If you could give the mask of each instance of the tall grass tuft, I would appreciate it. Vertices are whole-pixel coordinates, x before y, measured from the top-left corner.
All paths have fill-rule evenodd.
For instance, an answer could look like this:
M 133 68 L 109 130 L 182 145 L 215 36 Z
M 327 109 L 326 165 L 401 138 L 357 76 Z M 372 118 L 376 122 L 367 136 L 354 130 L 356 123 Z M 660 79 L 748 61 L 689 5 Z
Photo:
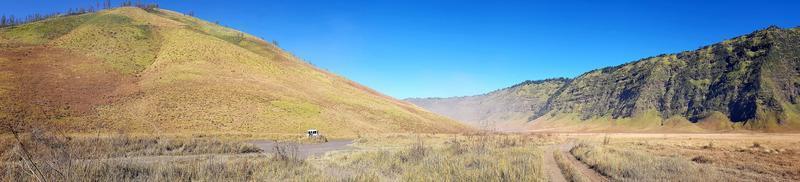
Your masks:
M 272 161 L 281 163 L 286 166 L 290 166 L 292 167 L 304 165 L 304 161 L 300 155 L 298 147 L 296 143 L 286 142 L 277 142 L 273 148 L 273 152 Z

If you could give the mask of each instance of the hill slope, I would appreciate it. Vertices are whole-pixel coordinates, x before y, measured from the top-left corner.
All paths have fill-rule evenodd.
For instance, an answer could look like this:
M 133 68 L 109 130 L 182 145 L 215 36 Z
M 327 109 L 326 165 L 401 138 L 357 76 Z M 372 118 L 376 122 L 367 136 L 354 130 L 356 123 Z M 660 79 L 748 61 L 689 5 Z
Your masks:
M 25 115 L 24 124 L 64 127 L 76 132 L 95 131 L 116 131 L 174 133 L 300 133 L 309 128 L 316 128 L 330 135 L 350 135 L 358 133 L 397 132 L 456 132 L 470 129 L 465 126 L 412 105 L 383 95 L 351 81 L 311 66 L 277 47 L 253 36 L 188 16 L 166 10 L 124 7 L 95 13 L 57 17 L 0 30 L 0 93 L 3 109 L 0 115 Z
M 546 103 L 532 105 L 539 109 L 529 113 L 530 129 L 558 128 L 572 130 L 588 130 L 659 131 L 676 129 L 681 131 L 749 129 L 764 131 L 783 131 L 800 129 L 800 100 L 800 28 L 784 29 L 772 27 L 692 51 L 656 56 L 617 66 L 590 71 L 573 79 L 549 96 Z M 524 101 L 524 96 L 509 95 Z M 428 108 L 440 107 L 421 104 L 419 105 Z
M 568 79 L 548 79 L 550 80 L 528 81 L 506 88 L 481 95 L 459 97 L 441 98 L 410 98 L 405 100 L 431 111 L 458 120 L 475 127 L 487 129 L 513 130 L 521 128 L 528 120 L 530 114 L 537 111 L 543 107 L 551 95 L 569 81 Z

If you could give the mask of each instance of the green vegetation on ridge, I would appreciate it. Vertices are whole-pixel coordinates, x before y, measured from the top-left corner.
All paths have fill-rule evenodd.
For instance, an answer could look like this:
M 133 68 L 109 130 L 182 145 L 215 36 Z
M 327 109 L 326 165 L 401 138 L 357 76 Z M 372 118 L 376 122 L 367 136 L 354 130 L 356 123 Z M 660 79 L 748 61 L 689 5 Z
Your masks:
M 487 95 L 497 95 L 480 102 L 465 102 L 474 97 L 486 97 L 481 95 L 466 97 L 419 99 L 408 100 L 435 112 L 467 122 L 475 120 L 459 116 L 486 113 L 485 111 L 468 111 L 457 113 L 442 109 L 459 102 L 459 108 L 497 107 L 502 108 L 513 107 L 532 108 L 524 112 L 532 128 L 563 127 L 584 130 L 612 130 L 659 131 L 676 129 L 680 131 L 699 131 L 687 122 L 697 123 L 699 127 L 716 131 L 728 131 L 732 129 L 747 129 L 765 131 L 788 131 L 798 129 L 798 110 L 794 106 L 800 103 L 800 47 L 800 28 L 784 29 L 772 27 L 691 51 L 655 56 L 624 64 L 590 71 L 570 80 L 558 88 L 550 89 L 539 88 L 539 92 L 517 95 L 510 93 L 492 92 Z M 531 97 L 545 98 L 543 102 L 528 103 Z M 520 113 L 513 110 L 500 110 L 498 115 Z M 513 119 L 502 118 L 494 122 L 507 122 Z M 492 104 L 500 100 L 509 100 L 499 105 Z

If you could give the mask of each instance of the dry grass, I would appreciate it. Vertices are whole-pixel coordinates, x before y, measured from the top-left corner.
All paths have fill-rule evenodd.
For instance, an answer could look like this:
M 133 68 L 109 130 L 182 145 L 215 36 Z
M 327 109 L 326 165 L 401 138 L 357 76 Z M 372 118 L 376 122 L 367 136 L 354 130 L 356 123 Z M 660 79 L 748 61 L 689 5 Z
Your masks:
M 795 151 L 800 151 L 797 145 L 800 140 L 796 135 L 784 134 L 617 134 L 607 139 L 597 134 L 574 136 L 588 141 L 570 151 L 576 156 L 599 172 L 608 176 L 615 180 L 652 181 L 673 180 L 682 181 L 705 181 L 712 180 L 735 181 L 793 181 L 800 180 L 800 158 Z M 602 146 L 603 140 L 610 140 L 609 144 Z
M 319 170 L 297 156 L 297 148 L 292 148 L 290 143 L 286 143 L 276 146 L 280 152 L 269 154 L 260 154 L 261 150 L 250 145 L 232 141 L 203 141 L 204 139 L 169 139 L 171 144 L 160 145 L 152 143 L 165 139 L 145 138 L 133 139 L 110 137 L 108 139 L 114 145 L 103 145 L 101 152 L 87 156 L 81 155 L 81 151 L 58 148 L 56 144 L 45 150 L 38 149 L 29 151 L 47 151 L 32 153 L 33 163 L 14 155 L 21 154 L 20 150 L 14 149 L 8 151 L 12 157 L 4 158 L 0 174 L 0 180 L 7 181 L 190 181 L 301 181 L 305 179 L 326 179 Z M 153 150 L 173 148 L 175 143 L 181 143 L 199 150 L 176 149 L 183 152 L 152 152 Z M 68 144 L 69 148 L 94 148 L 90 143 L 78 142 L 74 144 Z M 42 144 L 36 143 L 24 142 L 29 147 Z M 121 146 L 125 149 L 115 149 Z M 54 156 L 50 153 L 60 155 Z
M 544 142 L 534 137 L 515 135 L 491 135 L 479 134 L 462 136 L 401 136 L 369 137 L 360 140 L 358 144 L 367 150 L 344 153 L 335 153 L 327 156 L 322 160 L 335 162 L 322 165 L 335 172 L 327 173 L 336 176 L 340 174 L 359 174 L 363 177 L 369 179 L 412 181 L 546 181 L 542 164 L 542 151 L 539 146 Z
M 791 135 L 672 135 L 600 134 L 550 136 L 541 134 L 476 134 L 454 135 L 417 135 L 405 134 L 367 135 L 357 139 L 352 150 L 337 151 L 310 158 L 299 157 L 298 144 L 286 142 L 275 145 L 274 152 L 265 154 L 249 145 L 234 140 L 212 139 L 208 136 L 180 137 L 157 137 L 114 135 L 97 138 L 86 136 L 68 138 L 47 132 L 19 135 L 31 157 L 26 157 L 14 137 L 4 136 L 2 140 L 4 149 L 0 180 L 9 181 L 36 181 L 40 178 L 50 181 L 305 181 L 312 180 L 335 181 L 547 181 L 543 164 L 541 148 L 562 142 L 561 137 L 583 139 L 583 143 L 570 152 L 600 173 L 609 177 L 614 181 L 706 181 L 711 180 L 734 181 L 795 181 L 798 177 L 798 138 Z M 561 153 L 555 152 L 554 156 L 557 164 L 569 181 L 586 181 L 575 166 L 571 165 Z
M 144 23 L 138 24 L 134 23 L 134 20 L 125 16 L 114 14 L 102 14 L 94 17 L 79 27 L 51 42 L 52 45 L 68 49 L 81 51 L 88 55 L 102 59 L 111 67 L 124 74 L 136 74 L 142 71 L 151 65 L 155 59 L 160 45 L 160 36 L 154 32 L 154 27 Z
M 643 152 L 639 151 L 628 150 L 588 144 L 580 144 L 571 151 L 571 153 L 601 173 L 615 180 L 632 181 L 642 181 L 647 180 L 662 181 L 666 180 L 689 181 L 701 181 L 713 179 L 726 179 L 724 178 L 717 178 L 721 176 L 716 170 L 710 169 L 705 166 L 701 166 L 694 164 L 690 161 L 675 157 L 663 157 L 653 156 Z
M 282 153 L 266 155 L 259 153 L 263 151 L 251 144 L 233 141 L 197 138 L 131 137 L 123 134 L 99 137 L 76 137 L 64 136 L 35 129 L 34 132 L 18 135 L 19 140 L 12 136 L 5 136 L 0 140 L 3 153 L 0 159 L 0 180 L 5 181 L 176 181 L 226 181 L 277 180 L 313 176 L 314 169 L 301 159 L 296 158 L 296 151 L 286 150 Z
M 168 156 L 189 155 L 212 154 L 229 154 L 252 153 L 262 152 L 261 150 L 253 145 L 246 143 L 213 139 L 195 138 L 140 137 L 133 137 L 125 135 L 121 135 L 97 137 L 57 137 L 51 134 L 45 134 L 35 131 L 31 134 L 21 135 L 21 142 L 27 145 L 27 149 L 34 155 L 39 156 L 45 156 L 49 153 L 68 153 L 71 159 L 97 159 L 127 157 L 152 156 Z M 6 139 L 1 141 L 0 148 L 5 152 L 0 153 L 1 160 L 18 160 L 16 153 L 21 149 L 16 140 Z
M 41 119 L 41 123 L 58 123 L 74 132 L 86 132 L 100 130 L 107 133 L 122 130 L 132 133 L 191 134 L 211 132 L 224 133 L 300 133 L 313 127 L 332 137 L 355 137 L 356 133 L 411 132 L 426 132 L 430 133 L 467 131 L 472 129 L 454 121 L 423 110 L 407 103 L 388 97 L 346 79 L 319 69 L 268 43 L 253 36 L 225 27 L 165 10 L 145 11 L 131 6 L 82 15 L 53 19 L 0 30 L 0 37 L 9 38 L 1 44 L 14 46 L 16 51 L 3 48 L 1 52 L 13 52 L 15 56 L 1 54 L 0 81 L 12 80 L 0 83 L 0 99 L 12 98 L 12 94 L 59 90 L 58 97 L 18 99 L 9 102 L 32 103 L 52 103 L 41 113 L 55 113 L 60 110 L 71 111 L 75 108 L 58 101 L 99 90 L 107 94 L 90 98 L 103 98 L 102 102 L 90 102 L 84 113 L 66 112 Z M 95 75 L 116 75 L 126 82 L 108 81 L 80 82 Z M 60 61 L 64 56 L 80 60 L 91 60 L 93 67 L 77 65 L 73 62 Z M 45 85 L 35 88 L 25 87 L 30 83 L 54 83 L 73 87 Z M 110 91 L 102 90 L 113 83 L 126 83 Z M 53 67 L 57 74 L 50 70 L 39 71 L 38 67 Z M 46 54 L 52 51 L 61 51 L 69 54 Z M 70 103 L 87 103 L 82 99 Z M 11 66 L 18 69 L 7 71 Z
M 323 179 L 318 170 L 307 164 L 295 165 L 290 165 L 274 162 L 274 160 L 264 156 L 242 156 L 244 157 L 227 158 L 205 157 L 182 161 L 161 161 L 149 163 L 145 163 L 131 160 L 76 162 L 69 166 L 69 170 L 64 176 L 58 175 L 47 176 L 52 180 L 59 181 L 180 181 L 278 181 L 287 180 L 296 181 L 304 179 Z M 36 178 L 24 172 L 25 168 L 20 165 L 8 164 L 1 178 L 5 181 L 32 181 Z
M 275 145 L 274 153 L 265 154 L 253 153 L 259 150 L 230 150 L 239 146 L 250 147 L 234 141 L 211 142 L 197 141 L 206 139 L 178 138 L 169 139 L 155 138 L 127 138 L 123 135 L 112 136 L 102 139 L 91 138 L 81 139 L 64 139 L 67 145 L 46 144 L 48 140 L 60 138 L 52 136 L 42 138 L 26 133 L 23 143 L 31 149 L 39 145 L 50 148 L 35 151 L 53 151 L 64 153 L 63 157 L 51 156 L 49 152 L 37 152 L 32 154 L 35 167 L 16 155 L 21 152 L 15 149 L 9 150 L 11 157 L 5 157 L 0 179 L 7 181 L 36 181 L 40 178 L 50 181 L 247 181 L 299 181 L 314 180 L 337 181 L 365 181 L 388 180 L 417 181 L 511 181 L 515 180 L 534 181 L 546 181 L 541 164 L 542 153 L 538 146 L 550 140 L 537 136 L 521 135 L 436 135 L 426 136 L 402 135 L 366 137 L 360 140 L 360 150 L 334 152 L 322 157 L 307 159 L 299 157 L 297 144 L 284 142 Z M 157 152 L 175 145 L 165 144 L 153 144 L 163 140 L 169 140 L 174 143 L 192 143 L 206 148 L 201 152 L 196 150 L 177 153 Z M 99 145 L 96 154 L 85 156 L 78 154 L 84 151 L 59 148 L 92 148 L 90 144 L 95 141 L 108 141 L 109 145 Z M 42 172 L 29 170 L 38 167 Z M 12 139 L 3 142 L 14 143 Z

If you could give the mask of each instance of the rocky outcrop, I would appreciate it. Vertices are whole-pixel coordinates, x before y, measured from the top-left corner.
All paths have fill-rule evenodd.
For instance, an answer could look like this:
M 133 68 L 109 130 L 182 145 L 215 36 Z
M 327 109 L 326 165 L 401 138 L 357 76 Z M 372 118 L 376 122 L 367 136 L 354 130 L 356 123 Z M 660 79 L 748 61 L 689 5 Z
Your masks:
M 544 107 L 530 118 L 535 119 L 548 113 L 553 115 L 561 113 L 579 113 L 582 119 L 606 116 L 614 118 L 627 117 L 653 109 L 657 110 L 663 119 L 673 116 L 682 116 L 693 122 L 706 117 L 714 110 L 723 113 L 734 122 L 751 122 L 750 127 L 761 128 L 778 125 L 790 121 L 792 113 L 786 113 L 789 106 L 797 104 L 800 74 L 800 50 L 797 46 L 800 42 L 800 34 L 797 29 L 782 30 L 775 27 L 770 28 L 739 37 L 693 51 L 657 56 L 618 66 L 591 71 L 578 77 L 550 100 Z

